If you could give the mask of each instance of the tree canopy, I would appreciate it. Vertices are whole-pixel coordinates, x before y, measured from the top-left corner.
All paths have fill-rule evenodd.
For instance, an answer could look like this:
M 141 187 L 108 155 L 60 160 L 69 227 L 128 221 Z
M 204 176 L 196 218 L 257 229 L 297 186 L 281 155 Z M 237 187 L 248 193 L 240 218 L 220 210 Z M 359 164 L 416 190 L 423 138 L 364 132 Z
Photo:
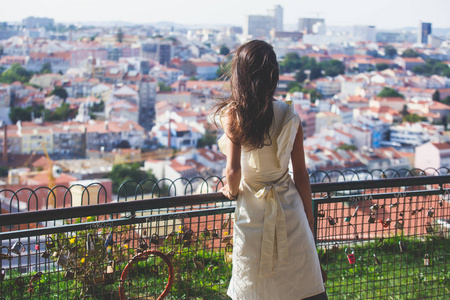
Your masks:
M 107 178 L 110 178 L 112 181 L 112 189 L 113 193 L 117 194 L 121 184 L 129 180 L 134 181 L 126 184 L 126 189 L 128 194 L 136 192 L 141 194 L 142 190 L 140 189 L 136 190 L 138 184 L 145 180 L 147 181 L 141 185 L 144 193 L 148 193 L 152 191 L 153 186 L 156 179 L 151 170 L 147 172 L 140 170 L 140 163 L 135 163 L 131 164 L 118 164 L 114 165 L 110 173 L 107 174 Z M 154 192 L 159 192 L 157 188 Z
M 11 65 L 11 67 L 0 75 L 0 83 L 5 83 L 10 84 L 14 82 L 18 81 L 22 83 L 28 83 L 31 78 L 33 74 L 33 72 L 27 70 L 19 64 L 15 64 Z
M 393 58 L 397 56 L 397 49 L 390 45 L 388 45 L 384 47 L 385 57 L 389 58 Z
M 119 28 L 116 36 L 116 39 L 118 43 L 122 43 L 123 41 L 123 39 L 124 35 L 121 28 Z
M 417 74 L 423 75 L 428 77 L 434 75 L 445 76 L 449 78 L 450 78 L 450 67 L 446 64 L 443 63 L 439 60 L 434 59 L 430 59 L 426 61 L 426 64 L 413 67 L 412 71 Z
M 223 55 L 228 55 L 230 53 L 230 49 L 224 45 L 222 45 L 219 51 L 220 54 Z
M 288 72 L 296 72 L 296 79 L 298 82 L 302 82 L 308 78 L 307 72 L 309 72 L 309 79 L 312 80 L 325 76 L 329 76 L 333 77 L 345 73 L 345 68 L 342 62 L 337 60 L 330 60 L 319 63 L 313 58 L 306 56 L 301 57 L 296 53 L 287 53 L 280 65 L 281 70 L 283 73 Z
M 408 48 L 410 49 L 407 49 L 403 52 L 401 56 L 407 58 L 412 58 L 417 57 L 419 56 L 419 52 L 418 54 L 415 50 Z
M 381 97 L 387 98 L 394 97 L 399 97 L 404 98 L 404 95 L 403 95 L 395 90 L 395 89 L 387 87 L 382 88 L 384 89 L 376 96 Z
M 60 86 L 55 86 L 53 90 L 50 94 L 51 95 L 55 95 L 64 100 L 67 99 L 68 95 L 67 91 L 62 87 Z
M 45 62 L 42 66 L 39 73 L 44 74 L 50 74 L 52 73 L 52 69 L 51 64 L 50 62 Z

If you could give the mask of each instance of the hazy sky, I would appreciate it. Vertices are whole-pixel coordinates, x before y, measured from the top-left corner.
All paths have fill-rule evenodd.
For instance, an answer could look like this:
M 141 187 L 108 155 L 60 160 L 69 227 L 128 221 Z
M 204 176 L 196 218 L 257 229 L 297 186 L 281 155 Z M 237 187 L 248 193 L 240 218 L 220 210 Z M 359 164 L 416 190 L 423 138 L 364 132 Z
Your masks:
M 284 9 L 284 24 L 296 24 L 299 17 L 324 17 L 328 26 L 374 25 L 378 28 L 396 28 L 410 26 L 416 27 L 420 20 L 433 23 L 433 27 L 450 27 L 450 0 L 303 0 L 224 0 L 220 1 L 212 0 L 120 0 L 0 0 L 0 21 L 19 21 L 29 16 L 54 18 L 56 22 L 117 21 L 126 21 L 138 23 L 150 23 L 160 21 L 169 21 L 184 24 L 231 24 L 242 26 L 245 15 L 254 14 L 266 14 L 267 8 L 275 4 L 281 4 Z

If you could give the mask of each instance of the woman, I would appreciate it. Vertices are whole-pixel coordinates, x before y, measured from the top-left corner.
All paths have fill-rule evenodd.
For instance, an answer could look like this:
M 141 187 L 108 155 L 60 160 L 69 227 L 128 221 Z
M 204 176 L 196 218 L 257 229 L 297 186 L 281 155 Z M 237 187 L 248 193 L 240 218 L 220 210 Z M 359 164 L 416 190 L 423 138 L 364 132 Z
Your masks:
M 231 93 L 230 97 L 216 107 L 216 115 L 219 115 L 225 133 L 219 141 L 220 148 L 227 156 L 226 176 L 227 184 L 221 190 L 224 196 L 232 200 L 237 200 L 234 227 L 233 268 L 228 294 L 232 299 L 247 300 L 257 299 L 284 300 L 303 299 L 323 293 L 324 289 L 321 272 L 312 232 L 313 222 L 311 191 L 304 158 L 302 126 L 298 116 L 291 105 L 273 99 L 279 77 L 278 64 L 272 46 L 263 41 L 253 40 L 239 47 L 234 53 L 229 74 Z M 292 162 L 294 183 L 288 172 L 290 159 Z

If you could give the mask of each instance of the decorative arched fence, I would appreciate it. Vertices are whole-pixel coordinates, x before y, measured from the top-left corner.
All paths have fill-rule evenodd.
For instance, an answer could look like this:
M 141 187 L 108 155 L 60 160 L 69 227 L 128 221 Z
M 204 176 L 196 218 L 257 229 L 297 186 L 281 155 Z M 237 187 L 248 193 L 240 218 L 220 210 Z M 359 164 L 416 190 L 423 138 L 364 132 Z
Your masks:
M 174 283 L 168 295 L 168 299 L 227 299 L 226 293 L 232 264 L 231 260 L 234 204 L 217 192 L 223 184 L 220 177 L 135 182 L 126 182 L 120 187 L 117 198 L 108 203 L 105 189 L 100 185 L 82 186 L 11 190 L 1 190 L 2 210 L 0 217 L 1 262 L 0 285 L 0 299 L 118 299 L 119 284 L 130 299 L 155 299 L 165 289 L 168 270 L 161 258 L 151 256 L 136 263 L 128 271 L 126 280 L 120 282 L 121 269 L 138 253 L 147 250 L 158 250 L 170 257 L 174 270 Z M 436 170 L 367 170 L 315 172 L 310 175 L 314 200 L 315 230 L 318 253 L 323 267 L 328 273 L 327 291 L 331 299 L 444 299 L 450 296 L 450 176 L 447 168 Z M 46 209 L 56 197 L 57 208 Z

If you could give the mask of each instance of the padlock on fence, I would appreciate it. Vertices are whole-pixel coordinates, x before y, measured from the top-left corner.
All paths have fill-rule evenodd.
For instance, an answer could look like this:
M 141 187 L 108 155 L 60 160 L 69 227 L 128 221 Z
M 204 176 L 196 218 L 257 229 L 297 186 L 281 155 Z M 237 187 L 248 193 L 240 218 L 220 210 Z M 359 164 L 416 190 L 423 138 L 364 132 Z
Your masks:
M 397 207 L 399 203 L 397 202 L 390 204 L 390 208 L 394 208 Z
M 377 204 L 375 204 L 371 206 L 370 209 L 373 213 L 374 212 L 378 211 L 379 207 L 379 205 Z
M 182 237 L 182 240 L 186 241 L 191 240 L 193 235 L 193 231 L 190 229 L 186 231 L 185 231 Z
M 348 262 L 351 264 L 355 264 L 356 260 L 355 261 L 354 249 L 350 248 L 351 253 L 348 253 L 349 248 L 346 248 L 345 250 L 346 256 L 347 254 Z
M 107 236 L 105 241 L 104 246 L 107 247 L 112 246 L 114 242 L 113 239 L 113 235 L 111 231 Z
M 194 257 L 193 260 L 194 265 L 196 269 L 200 270 L 204 268 L 204 266 L 202 262 L 198 260 Z
M 26 250 L 24 245 L 20 241 L 16 241 L 18 242 L 15 242 L 13 246 L 11 247 L 11 251 L 16 254 L 19 255 Z
M 371 213 L 368 219 L 368 223 L 374 223 L 375 221 L 375 214 L 373 213 Z
M 203 235 L 204 233 L 205 238 L 207 238 L 211 235 L 210 234 L 209 230 L 205 227 L 203 230 Z
M 51 253 L 47 250 L 45 250 L 41 255 L 42 258 L 47 259 L 50 257 Z
M 424 259 L 424 266 L 430 266 L 431 264 L 430 258 L 428 254 L 425 254 Z
M 16 286 L 21 287 L 23 287 L 25 285 L 25 281 L 23 277 L 21 276 L 20 276 L 16 278 L 14 282 Z
M 75 268 L 68 268 L 65 273 L 64 276 L 67 279 L 74 279 L 75 277 L 76 272 Z
M 428 233 L 430 234 L 434 232 L 434 230 L 430 222 L 426 222 L 425 228 L 427 233 Z
M 394 225 L 395 228 L 401 230 L 404 228 L 404 220 L 401 218 L 397 220 Z
M 429 207 L 431 208 L 429 209 L 427 214 L 429 218 L 430 217 L 433 217 L 434 215 L 435 210 L 434 209 L 433 207 Z
M 48 236 L 45 239 L 45 245 L 47 250 L 50 250 L 54 248 L 55 247 L 55 243 L 52 237 Z
M 112 261 L 109 261 L 106 269 L 106 273 L 111 274 L 113 274 L 115 271 L 115 261 L 111 260 Z
M 0 260 L 11 260 L 12 258 L 11 253 L 10 255 L 11 251 L 10 248 L 6 246 L 1 246 L 0 256 Z M 5 250 L 3 249 L 6 249 L 6 253 L 2 252 Z
M 167 254 L 166 252 L 166 255 L 170 260 L 174 260 L 173 259 L 175 255 L 175 251 L 171 250 L 173 251 L 169 251 Z
M 375 254 L 373 254 L 374 259 L 377 265 L 381 265 L 381 263 L 379 259 L 377 258 Z
M 443 207 L 443 201 L 441 198 L 438 202 L 439 206 L 442 207 Z
M 214 228 L 211 233 L 211 235 L 214 239 L 215 238 L 219 237 L 219 235 L 216 228 Z
M 325 217 L 325 211 L 323 209 L 319 209 L 321 210 L 318 210 L 317 215 L 319 217 Z
M 232 259 L 233 245 L 230 243 L 228 243 L 225 247 L 225 252 L 224 257 L 225 263 L 232 263 Z
M 173 231 L 167 235 L 165 239 L 167 242 L 172 242 L 174 236 L 175 236 L 178 234 L 174 231 Z
M 137 249 L 136 248 L 136 252 L 140 253 L 143 252 L 148 249 L 148 245 L 142 237 L 141 237 L 137 240 L 139 241 L 139 245 Z
M 36 273 L 32 276 L 30 280 L 31 282 L 35 282 L 40 280 L 43 274 L 42 272 L 38 272 Z
M 152 234 L 150 241 L 152 244 L 159 245 L 159 237 L 157 233 L 153 233 L 155 234 Z
M 63 246 L 63 247 L 60 252 L 57 260 L 57 264 L 65 268 L 67 268 L 69 264 L 70 252 L 68 246 Z
M 40 249 L 40 237 L 39 236 L 36 238 L 35 251 L 39 251 Z
M 351 216 L 350 215 L 346 217 L 345 217 L 344 221 L 346 222 L 350 222 L 351 220 Z
M 384 221 L 385 220 L 380 220 L 380 221 L 382 225 L 382 226 L 386 228 L 390 226 L 391 222 L 391 219 L 389 218 L 387 219 Z
M 93 237 L 92 234 L 88 233 L 86 239 L 86 250 L 89 252 L 93 252 L 95 249 L 95 242 Z
M 231 217 L 231 214 L 229 214 L 225 219 L 223 224 L 222 225 L 222 229 L 227 229 L 229 225 Z
M 6 270 L 3 268 L 1 268 L 0 271 L 0 281 L 3 281 L 6 275 Z
M 233 236 L 232 235 L 228 235 L 224 237 L 223 236 L 222 243 L 229 243 L 233 238 Z
M 399 248 L 401 253 L 406 252 L 406 248 L 404 244 L 403 245 L 402 241 L 399 241 L 398 245 L 399 243 Z
M 330 216 L 328 217 L 329 225 L 332 226 L 336 225 L 336 221 Z

